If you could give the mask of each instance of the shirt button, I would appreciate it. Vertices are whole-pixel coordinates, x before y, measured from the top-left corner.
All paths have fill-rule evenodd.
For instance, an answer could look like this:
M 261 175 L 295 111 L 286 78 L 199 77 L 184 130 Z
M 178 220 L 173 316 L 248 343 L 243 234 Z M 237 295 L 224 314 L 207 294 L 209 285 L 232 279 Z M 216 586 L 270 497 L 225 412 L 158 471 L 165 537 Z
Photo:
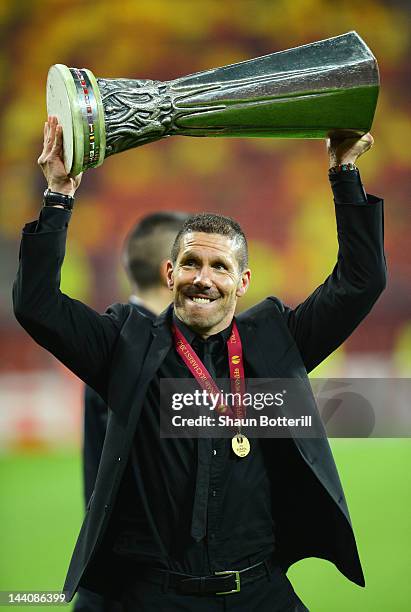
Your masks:
M 215 449 L 213 449 L 213 455 L 215 456 L 217 454 L 217 450 Z
M 214 498 L 217 494 L 217 491 L 215 490 L 212 491 L 212 495 Z
M 120 462 L 121 461 L 121 457 L 118 457 L 118 461 Z

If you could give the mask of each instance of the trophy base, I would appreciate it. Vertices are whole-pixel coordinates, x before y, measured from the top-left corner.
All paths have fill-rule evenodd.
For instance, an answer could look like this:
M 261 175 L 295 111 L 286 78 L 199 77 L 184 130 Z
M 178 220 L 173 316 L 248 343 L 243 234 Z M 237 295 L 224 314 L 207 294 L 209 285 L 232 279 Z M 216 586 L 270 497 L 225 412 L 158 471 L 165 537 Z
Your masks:
M 105 130 L 103 106 L 95 77 L 89 70 L 69 69 L 66 65 L 56 64 L 50 68 L 47 81 L 47 114 L 56 116 L 63 129 L 64 165 L 68 174 L 75 176 L 86 169 L 103 164 L 105 153 Z

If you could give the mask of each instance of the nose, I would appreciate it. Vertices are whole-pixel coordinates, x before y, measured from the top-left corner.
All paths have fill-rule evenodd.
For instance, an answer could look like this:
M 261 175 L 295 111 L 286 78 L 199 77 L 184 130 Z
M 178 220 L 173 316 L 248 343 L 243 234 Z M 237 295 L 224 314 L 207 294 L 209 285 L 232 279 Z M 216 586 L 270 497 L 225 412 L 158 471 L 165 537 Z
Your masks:
M 210 270 L 208 266 L 203 266 L 198 269 L 195 277 L 193 283 L 196 286 L 200 288 L 212 288 L 212 281 L 210 275 Z

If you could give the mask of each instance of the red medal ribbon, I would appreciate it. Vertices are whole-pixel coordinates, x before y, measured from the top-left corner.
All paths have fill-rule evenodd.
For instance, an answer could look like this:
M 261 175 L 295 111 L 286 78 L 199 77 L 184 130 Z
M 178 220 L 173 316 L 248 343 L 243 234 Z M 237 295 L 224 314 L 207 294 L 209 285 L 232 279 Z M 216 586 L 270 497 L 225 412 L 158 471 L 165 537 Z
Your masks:
M 245 382 L 242 347 L 241 340 L 235 320 L 233 320 L 232 331 L 227 343 L 231 388 L 233 394 L 234 400 L 233 410 L 222 402 L 218 409 L 220 413 L 239 419 L 245 418 L 245 408 L 242 404 L 242 397 L 245 391 Z M 221 393 L 212 377 L 196 353 L 177 326 L 173 322 L 172 329 L 174 340 L 174 346 L 188 368 L 202 388 L 211 393 L 221 395 Z
M 241 340 L 235 320 L 233 320 L 232 331 L 227 343 L 231 388 L 233 395 L 233 405 L 235 417 L 237 419 L 243 419 L 246 415 L 245 406 L 243 406 L 242 401 L 245 391 L 245 381 L 242 346 Z

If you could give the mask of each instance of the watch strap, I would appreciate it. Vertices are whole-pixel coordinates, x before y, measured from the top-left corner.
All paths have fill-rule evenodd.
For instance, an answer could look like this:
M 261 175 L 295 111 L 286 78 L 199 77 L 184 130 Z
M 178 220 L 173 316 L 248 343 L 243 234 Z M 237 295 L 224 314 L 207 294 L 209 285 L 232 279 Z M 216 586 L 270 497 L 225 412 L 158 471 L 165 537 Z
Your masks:
M 66 210 L 72 210 L 74 203 L 74 196 L 52 191 L 48 188 L 44 191 L 43 200 L 43 206 L 53 206 L 58 205 L 62 206 Z
M 358 169 L 356 165 L 352 163 L 347 163 L 345 164 L 339 164 L 330 168 L 329 170 L 329 174 L 337 174 L 342 172 L 346 172 L 357 171 L 358 173 Z

